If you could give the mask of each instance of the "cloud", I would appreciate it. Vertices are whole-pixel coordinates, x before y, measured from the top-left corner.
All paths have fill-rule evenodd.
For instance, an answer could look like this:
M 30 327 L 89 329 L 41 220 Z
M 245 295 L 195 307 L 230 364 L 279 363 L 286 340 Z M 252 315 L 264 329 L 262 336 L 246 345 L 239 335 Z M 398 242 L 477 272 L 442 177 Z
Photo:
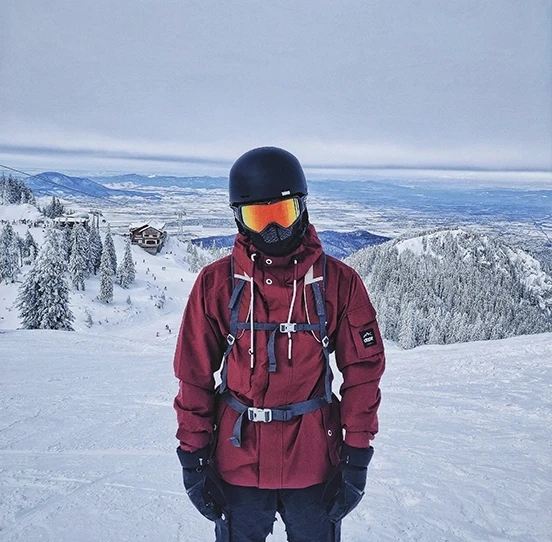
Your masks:
M 519 170 L 551 170 L 552 159 L 541 161 L 546 154 L 545 149 L 532 149 L 532 156 L 525 148 L 485 147 L 444 147 L 436 148 L 358 143 L 353 141 L 346 142 L 283 140 L 258 142 L 248 141 L 235 141 L 230 144 L 224 141 L 212 142 L 208 144 L 184 144 L 180 142 L 153 143 L 149 141 L 107 140 L 98 137 L 82 136 L 69 142 L 61 138 L 56 141 L 50 138 L 47 143 L 39 137 L 28 136 L 18 143 L 0 144 L 0 160 L 6 163 L 25 163 L 30 164 L 53 163 L 59 170 L 64 163 L 71 163 L 73 167 L 90 168 L 95 164 L 111 169 L 129 168 L 133 171 L 184 174 L 207 174 L 226 175 L 233 161 L 245 151 L 259 145 L 275 145 L 288 149 L 298 156 L 307 172 L 314 174 L 327 174 L 342 175 L 374 169 L 394 168 L 415 169 L 475 169 L 500 171 Z
M 4 156 L 58 159 L 84 164 L 117 163 L 179 168 L 179 164 L 224 167 L 248 148 L 271 143 L 288 148 L 313 167 L 466 167 L 552 169 L 552 4 L 544 0 L 523 3 L 471 0 L 455 3 L 425 0 L 419 2 L 287 1 L 275 3 L 238 0 L 230 3 L 168 0 L 163 6 L 150 2 L 92 0 L 60 0 L 53 5 L 31 0 L 0 7 L 0 19 L 6 31 L 0 44 L 0 124 L 3 128 L 0 138 Z

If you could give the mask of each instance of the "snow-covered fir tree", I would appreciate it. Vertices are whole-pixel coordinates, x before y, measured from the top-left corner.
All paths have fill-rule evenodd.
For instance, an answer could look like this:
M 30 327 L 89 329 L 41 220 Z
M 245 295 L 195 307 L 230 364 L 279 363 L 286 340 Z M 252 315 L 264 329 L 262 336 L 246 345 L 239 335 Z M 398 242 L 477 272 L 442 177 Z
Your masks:
M 73 245 L 71 251 L 71 255 L 69 261 L 69 272 L 73 286 L 77 290 L 85 291 L 85 285 L 86 265 L 80 250 L 78 237 L 74 236 Z
M 67 282 L 67 264 L 64 254 L 62 234 L 58 229 L 49 229 L 46 235 L 45 241 L 32 268 L 26 276 L 19 290 L 17 305 L 24 329 L 43 329 L 72 330 L 72 324 L 74 317 L 69 306 L 69 290 Z
M 71 234 L 71 256 L 74 249 L 77 250 L 82 259 L 83 265 L 84 278 L 88 278 L 92 270 L 92 257 L 90 245 L 90 238 L 87 229 L 82 224 L 78 224 L 73 227 Z
M 26 247 L 25 245 L 25 241 L 22 237 L 17 234 L 16 235 L 16 239 L 17 249 L 19 257 L 19 261 L 20 267 L 23 266 L 24 262 L 25 252 Z
M 0 177 L 0 204 L 4 205 L 29 203 L 35 205 L 36 203 L 34 195 L 31 189 L 26 186 L 22 180 L 15 178 L 10 175 L 7 178 L 3 173 Z
M 98 297 L 99 300 L 108 304 L 113 298 L 113 270 L 111 266 L 111 259 L 107 243 L 105 243 L 101 258 L 100 271 L 100 291 Z
M 38 254 L 38 246 L 36 242 L 29 229 L 27 229 L 24 240 L 24 250 L 23 254 L 24 258 L 29 258 L 31 262 L 35 261 Z
M 106 251 L 110 259 L 110 263 L 112 271 L 112 275 L 117 269 L 117 260 L 116 253 L 112 236 L 109 224 L 107 230 L 104 240 L 103 248 L 102 253 L 102 259 L 103 257 L 103 253 Z
M 217 260 L 230 253 L 231 248 L 217 248 L 215 240 L 210 249 L 207 249 L 202 246 L 199 247 L 188 241 L 187 249 L 188 255 L 188 264 L 191 272 L 196 273 L 200 271 L 204 267 L 210 263 Z
M 497 339 L 517 335 L 552 331 L 552 278 L 543 271 L 538 261 L 527 254 L 481 234 L 459 230 L 435 231 L 417 238 L 402 238 L 358 251 L 346 260 L 366 282 L 373 303 L 378 313 L 378 321 L 385 338 L 395 341 L 406 349 L 422 344 L 444 344 L 476 340 Z
M 9 222 L 0 227 L 0 282 L 13 282 L 20 271 L 20 252 L 18 240 L 18 236 Z
M 63 243 L 63 247 L 66 256 L 66 260 L 69 261 L 71 255 L 72 241 L 73 241 L 72 236 L 72 232 L 71 228 L 66 226 L 61 226 L 60 230 L 63 234 L 62 239 Z
M 63 215 L 65 211 L 65 207 L 61 202 L 56 196 L 52 196 L 52 200 L 43 210 L 43 214 L 48 217 L 52 219 Z
M 122 260 L 117 271 L 117 279 L 122 288 L 128 288 L 130 284 L 134 282 L 135 278 L 135 268 L 131 250 L 130 241 L 128 238 L 126 241 L 124 255 Z
M 90 229 L 89 234 L 90 255 L 91 267 L 92 272 L 96 275 L 99 269 L 100 269 L 103 246 L 99 232 L 97 227 L 93 224 Z

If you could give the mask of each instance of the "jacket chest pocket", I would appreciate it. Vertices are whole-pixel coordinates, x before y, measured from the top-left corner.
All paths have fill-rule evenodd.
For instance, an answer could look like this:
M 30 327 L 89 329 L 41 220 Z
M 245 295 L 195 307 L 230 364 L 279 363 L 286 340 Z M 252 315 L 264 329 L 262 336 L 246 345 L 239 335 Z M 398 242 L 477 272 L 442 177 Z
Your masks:
M 346 317 L 348 322 L 351 335 L 359 359 L 366 359 L 383 351 L 383 343 L 376 320 L 376 315 L 371 303 L 349 312 Z

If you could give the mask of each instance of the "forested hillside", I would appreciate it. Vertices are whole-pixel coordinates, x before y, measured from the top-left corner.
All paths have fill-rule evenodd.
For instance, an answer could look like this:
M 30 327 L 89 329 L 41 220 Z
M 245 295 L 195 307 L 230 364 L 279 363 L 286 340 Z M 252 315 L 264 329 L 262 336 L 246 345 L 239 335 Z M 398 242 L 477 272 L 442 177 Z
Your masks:
M 458 229 L 439 231 L 408 239 L 403 238 L 360 250 L 345 261 L 356 269 L 367 284 L 370 295 L 378 313 L 378 320 L 385 338 L 398 342 L 403 348 L 411 348 L 421 344 L 444 344 L 477 340 L 496 339 L 518 335 L 538 333 L 552 330 L 552 278 L 543 271 L 538 261 L 520 249 L 514 249 L 483 234 Z

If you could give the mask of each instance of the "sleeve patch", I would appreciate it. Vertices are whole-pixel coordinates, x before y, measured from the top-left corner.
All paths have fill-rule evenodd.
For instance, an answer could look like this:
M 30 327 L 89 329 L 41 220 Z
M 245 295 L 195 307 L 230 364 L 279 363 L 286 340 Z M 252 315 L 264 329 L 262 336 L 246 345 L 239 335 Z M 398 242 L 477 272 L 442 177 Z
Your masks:
M 375 335 L 373 327 L 368 329 L 359 331 L 360 336 L 363 344 L 365 348 L 367 348 L 377 344 L 376 336 Z

